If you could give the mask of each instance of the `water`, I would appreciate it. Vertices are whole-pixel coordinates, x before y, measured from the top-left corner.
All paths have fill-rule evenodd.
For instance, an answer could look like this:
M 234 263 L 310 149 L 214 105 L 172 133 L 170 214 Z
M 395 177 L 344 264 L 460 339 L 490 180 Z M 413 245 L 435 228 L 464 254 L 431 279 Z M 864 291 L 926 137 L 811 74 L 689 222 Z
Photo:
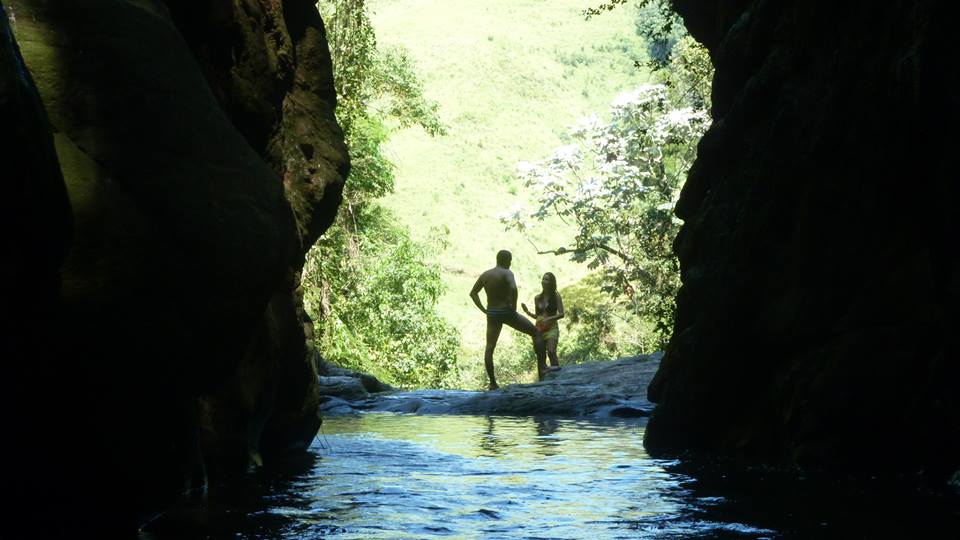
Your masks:
M 914 506 L 880 496 L 838 503 L 846 498 L 833 489 L 828 493 L 795 478 L 784 481 L 760 472 L 747 481 L 728 486 L 722 473 L 709 481 L 695 472 L 688 474 L 680 462 L 651 459 L 642 448 L 643 424 L 637 421 L 589 421 L 547 418 L 367 414 L 326 418 L 323 431 L 304 460 L 279 470 L 261 471 L 242 486 L 212 491 L 203 499 L 185 504 L 142 535 L 149 540 L 172 538 L 338 539 L 409 538 L 549 538 L 553 539 L 608 538 L 765 538 L 874 537 L 870 533 L 894 530 L 891 518 L 908 531 L 936 531 L 957 525 L 956 508 L 938 498 Z M 898 511 L 887 513 L 884 505 L 893 502 Z

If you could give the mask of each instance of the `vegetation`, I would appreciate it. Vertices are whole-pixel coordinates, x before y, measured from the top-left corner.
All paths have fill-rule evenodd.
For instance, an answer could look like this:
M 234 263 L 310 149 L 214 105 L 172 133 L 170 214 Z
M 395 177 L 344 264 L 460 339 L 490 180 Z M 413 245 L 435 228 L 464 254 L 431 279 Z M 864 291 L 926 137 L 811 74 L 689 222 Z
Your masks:
M 527 238 L 539 245 L 558 245 L 574 233 L 574 228 L 553 217 L 526 234 L 504 230 L 497 217 L 514 201 L 531 204 L 530 193 L 514 173 L 516 161 L 545 154 L 564 142 L 565 127 L 580 117 L 603 109 L 619 91 L 648 81 L 651 74 L 632 65 L 634 59 L 646 57 L 646 45 L 636 36 L 634 18 L 615 12 L 592 21 L 583 20 L 584 0 L 487 0 L 483 2 L 451 2 L 442 0 L 371 0 L 372 16 L 379 42 L 406 45 L 422 77 L 425 96 L 439 102 L 448 134 L 432 137 L 417 128 L 394 133 L 384 147 L 396 167 L 396 191 L 383 199 L 417 239 L 429 238 L 432 229 L 449 228 L 449 247 L 437 257 L 446 289 L 436 310 L 457 327 L 463 338 L 458 368 L 463 388 L 484 387 L 483 356 L 485 320 L 466 295 L 479 273 L 492 266 L 498 249 L 511 249 L 522 301 L 530 305 L 545 271 L 555 272 L 561 288 L 578 282 L 591 272 L 584 265 L 560 257 L 539 255 Z M 535 362 L 527 356 L 531 345 L 526 337 L 504 330 L 494 359 L 501 384 L 535 379 Z M 578 327 L 561 320 L 561 346 Z
M 618 6 L 627 4 L 628 0 L 608 0 L 599 4 L 595 7 L 589 7 L 584 10 L 583 13 L 588 20 L 593 17 L 608 11 L 611 11 Z M 641 4 L 646 3 L 646 0 L 639 0 Z
M 598 271 L 600 289 L 621 303 L 623 313 L 638 317 L 653 328 L 653 335 L 637 341 L 652 341 L 662 347 L 672 331 L 674 299 L 679 288 L 679 268 L 671 246 L 680 224 L 672 213 L 683 182 L 696 154 L 696 144 L 708 125 L 707 104 L 707 81 L 711 70 L 707 54 L 687 36 L 677 35 L 675 41 L 663 39 L 659 44 L 670 48 L 657 51 L 668 64 L 656 75 L 663 83 L 642 85 L 617 97 L 611 105 L 607 120 L 595 115 L 582 120 L 569 131 L 569 143 L 556 149 L 548 158 L 534 163 L 520 161 L 518 176 L 536 193 L 537 207 L 531 214 L 519 205 L 501 218 L 508 227 L 526 232 L 533 222 L 555 216 L 575 225 L 576 231 L 565 243 L 539 253 L 568 254 L 571 259 Z M 607 333 L 606 306 L 599 304 L 592 317 L 595 332 Z M 639 28 L 655 28 L 657 21 L 644 21 Z M 675 29 L 669 16 L 657 20 Z M 641 11 L 648 11 L 657 3 L 651 2 L 641 6 Z
M 663 69 L 669 66 L 673 50 L 677 43 L 687 35 L 682 21 L 679 16 L 672 8 L 668 0 L 649 0 L 639 3 L 637 10 L 636 27 L 637 34 L 646 42 L 650 65 L 655 69 Z
M 437 112 L 437 104 L 424 98 L 420 81 L 414 73 L 412 60 L 402 48 L 378 48 L 364 0 L 327 0 L 317 3 L 326 20 L 338 98 L 337 116 L 345 134 L 353 166 L 344 191 L 344 200 L 334 225 L 308 253 L 303 278 L 306 306 L 320 323 L 317 335 L 317 347 L 326 358 L 345 366 L 372 373 L 393 384 L 412 386 L 443 386 L 455 373 L 459 339 L 456 330 L 433 309 L 443 289 L 438 267 L 430 255 L 442 250 L 443 239 L 438 237 L 431 242 L 417 242 L 377 200 L 394 190 L 394 167 L 381 150 L 390 134 L 389 121 L 402 127 L 419 126 L 434 136 L 445 132 Z
M 648 322 L 621 307 L 609 295 L 602 293 L 602 276 L 594 272 L 579 282 L 564 289 L 561 293 L 565 301 L 568 332 L 559 343 L 558 354 L 562 363 L 578 363 L 587 360 L 610 359 L 639 354 L 656 350 L 659 344 L 653 339 L 654 333 Z
M 457 334 L 448 323 L 436 315 L 434 307 L 443 289 L 437 265 L 424 264 L 438 246 L 413 242 L 404 228 L 396 226 L 391 214 L 376 205 L 362 214 L 365 221 L 360 235 L 345 227 L 338 227 L 325 236 L 323 246 L 343 247 L 352 235 L 359 242 L 352 256 L 341 258 L 332 270 L 315 266 L 310 273 L 316 302 L 327 303 L 327 312 L 317 344 L 324 355 L 340 364 L 374 374 L 385 381 L 406 386 L 440 387 L 455 379 L 456 357 L 460 346 Z M 321 250 L 314 250 L 311 262 L 317 266 Z
M 329 30 L 339 100 L 338 117 L 345 130 L 353 164 L 337 223 L 309 254 L 304 279 L 308 310 L 321 321 L 317 341 L 325 357 L 400 385 L 481 387 L 484 321 L 466 294 L 478 274 L 491 266 L 497 249 L 511 249 L 523 301 L 530 303 L 544 271 L 557 273 L 567 309 L 559 351 L 562 363 L 613 357 L 653 350 L 662 342 L 677 271 L 668 247 L 676 226 L 669 210 L 692 154 L 694 132 L 706 126 L 702 116 L 708 82 L 695 42 L 660 23 L 640 21 L 656 1 L 638 1 L 637 17 L 607 16 L 602 21 L 585 21 L 583 0 L 556 0 L 549 9 L 537 0 L 498 0 L 454 5 L 440 0 L 324 0 L 319 3 Z M 543 206 L 543 190 L 526 185 L 550 160 L 529 164 L 525 175 L 514 175 L 514 163 L 557 147 L 579 148 L 578 175 L 607 169 L 605 183 L 620 190 L 604 199 L 580 200 L 576 211 Z M 496 355 L 498 378 L 504 383 L 532 381 L 535 366 L 527 337 L 504 332 Z M 505 232 L 497 218 L 511 200 L 540 209 L 539 216 Z M 628 229 L 625 257 L 583 249 L 585 238 L 609 240 Z M 620 176 L 599 155 L 603 137 L 616 137 L 627 144 L 619 158 Z M 671 36 L 658 65 L 646 31 Z M 620 98 L 609 116 L 597 116 L 623 88 L 642 88 Z M 631 137 L 652 125 L 660 128 L 643 142 Z M 584 115 L 593 119 L 570 131 L 565 127 Z M 543 256 L 542 245 L 572 257 Z M 574 213 L 592 218 L 579 224 Z

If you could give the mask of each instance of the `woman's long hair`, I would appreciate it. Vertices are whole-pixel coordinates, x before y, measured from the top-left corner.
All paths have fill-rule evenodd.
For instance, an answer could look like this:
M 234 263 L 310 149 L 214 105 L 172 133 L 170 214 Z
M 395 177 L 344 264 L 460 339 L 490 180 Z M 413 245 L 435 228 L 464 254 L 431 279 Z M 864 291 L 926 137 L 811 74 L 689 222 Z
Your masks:
M 550 272 L 545 272 L 542 278 L 549 278 L 549 282 L 547 286 L 543 287 L 543 291 L 541 294 L 541 299 L 545 296 L 547 301 L 546 312 L 549 313 L 554 313 L 558 310 L 557 295 L 557 283 L 555 275 Z

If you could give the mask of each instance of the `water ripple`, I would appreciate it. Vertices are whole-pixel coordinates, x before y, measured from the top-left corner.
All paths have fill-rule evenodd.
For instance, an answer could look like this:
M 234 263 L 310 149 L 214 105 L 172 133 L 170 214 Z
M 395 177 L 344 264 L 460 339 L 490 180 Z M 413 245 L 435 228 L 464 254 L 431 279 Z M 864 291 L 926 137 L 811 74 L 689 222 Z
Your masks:
M 635 420 L 591 421 L 535 418 L 368 414 L 327 418 L 323 435 L 311 449 L 313 459 L 294 471 L 260 471 L 244 489 L 212 490 L 208 497 L 174 512 L 143 537 L 150 540 L 188 537 L 267 539 L 388 539 L 421 538 L 638 539 L 720 538 L 725 539 L 806 538 L 823 532 L 819 516 L 802 516 L 782 529 L 769 514 L 789 515 L 796 506 L 790 495 L 756 497 L 733 489 L 717 490 L 683 473 L 680 461 L 651 459 L 642 447 L 643 423 Z M 752 511 L 755 504 L 772 504 L 773 511 Z M 790 493 L 803 485 L 792 481 L 785 484 Z M 813 500 L 806 494 L 802 504 Z

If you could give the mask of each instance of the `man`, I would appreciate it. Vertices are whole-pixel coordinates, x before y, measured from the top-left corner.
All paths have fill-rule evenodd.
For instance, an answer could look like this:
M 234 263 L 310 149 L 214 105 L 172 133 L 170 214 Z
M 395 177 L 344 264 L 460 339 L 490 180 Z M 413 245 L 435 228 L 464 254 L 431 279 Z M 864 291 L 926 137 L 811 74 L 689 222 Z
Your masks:
M 490 390 L 495 390 L 499 388 L 496 382 L 493 364 L 493 355 L 503 324 L 531 336 L 536 354 L 538 367 L 538 375 L 541 380 L 546 370 L 545 356 L 546 357 L 544 338 L 531 321 L 516 312 L 518 290 L 513 273 L 509 270 L 512 259 L 511 252 L 502 249 L 496 256 L 496 266 L 482 273 L 471 290 L 470 296 L 477 307 L 487 315 L 486 346 L 484 356 L 485 367 L 490 381 Z M 485 308 L 480 300 L 479 292 L 482 288 L 485 292 L 487 303 Z

